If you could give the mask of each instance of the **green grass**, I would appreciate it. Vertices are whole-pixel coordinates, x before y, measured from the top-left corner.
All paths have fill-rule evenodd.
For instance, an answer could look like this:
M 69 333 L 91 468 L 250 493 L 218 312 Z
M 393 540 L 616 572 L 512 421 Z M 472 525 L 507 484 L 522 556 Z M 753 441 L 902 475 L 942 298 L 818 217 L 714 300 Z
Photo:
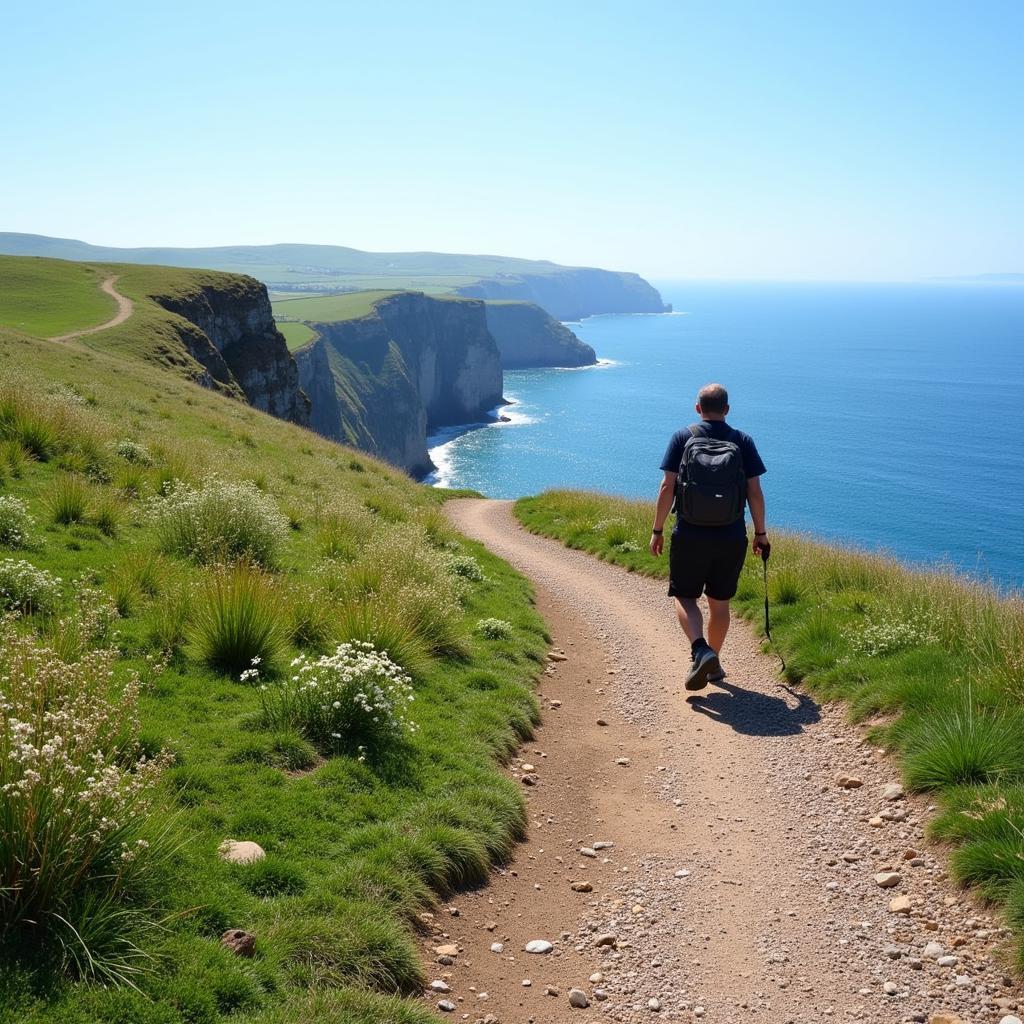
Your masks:
M 301 322 L 277 321 L 277 328 L 285 338 L 290 352 L 294 351 L 304 346 L 316 336 L 316 332 L 306 324 Z
M 73 270 L 61 263 L 46 259 L 26 257 L 0 257 L 0 327 L 12 328 L 34 336 L 51 337 L 98 325 L 110 319 L 116 313 L 116 304 L 113 298 L 102 292 L 99 287 L 106 275 L 93 266 L 86 264 L 74 265 Z
M 547 641 L 525 580 L 438 519 L 440 495 L 378 462 L 193 383 L 199 374 L 180 344 L 176 320 L 149 297 L 213 286 L 244 293 L 252 283 L 213 273 L 141 267 L 120 268 L 120 288 L 138 302 L 128 323 L 69 346 L 0 329 L 0 400 L 2 493 L 23 500 L 34 521 L 32 546 L 14 554 L 62 580 L 53 615 L 30 614 L 16 628 L 60 648 L 66 658 L 90 657 L 95 646 L 115 643 L 112 688 L 138 674 L 142 750 L 174 756 L 156 791 L 153 814 L 173 820 L 177 840 L 130 919 L 79 904 L 97 942 L 112 950 L 125 935 L 147 955 L 137 990 L 76 980 L 57 950 L 30 957 L 30 945 L 0 946 L 0 1023 L 9 1024 L 284 1022 L 421 1023 L 433 1017 L 402 997 L 423 982 L 412 938 L 415 915 L 507 855 L 526 827 L 521 793 L 499 770 L 538 720 L 533 685 Z M 238 484 L 249 480 L 289 523 L 275 551 L 274 569 L 261 574 L 283 634 L 281 666 L 302 652 L 348 639 L 373 639 L 412 675 L 415 698 L 409 709 L 419 729 L 400 747 L 363 762 L 351 753 L 324 757 L 296 734 L 261 728 L 259 688 L 239 681 L 233 656 L 226 672 L 196 637 L 211 581 L 226 570 L 162 547 L 158 521 L 148 510 L 166 482 L 181 479 L 197 487 L 215 476 Z M 252 839 L 266 848 L 269 864 L 254 871 L 226 866 L 216 852 L 225 838 Z M 229 927 L 243 927 L 257 935 L 256 959 L 239 960 L 220 948 L 219 937 Z M 85 515 L 52 515 L 51 500 L 70 478 L 87 497 Z M 498 644 L 473 634 L 476 622 L 487 617 L 510 622 L 514 637 Z M 153 465 L 129 463 L 114 453 L 125 437 L 147 446 Z M 438 559 L 470 555 L 482 571 L 438 571 Z M 326 622 L 310 608 L 321 594 L 331 611 Z M 236 635 L 229 615 L 221 632 Z
M 1024 634 L 1024 600 L 1001 596 L 993 589 L 950 574 L 913 571 L 888 558 L 824 545 L 803 537 L 774 533 L 769 575 L 773 638 L 786 659 L 790 681 L 802 681 L 821 698 L 845 700 L 852 720 L 871 723 L 873 737 L 893 751 L 909 789 L 934 792 L 945 810 L 932 826 L 935 837 L 956 843 L 952 871 L 966 884 L 977 885 L 983 897 L 1007 908 L 1008 917 L 1024 926 Z M 654 502 L 631 501 L 590 492 L 552 491 L 516 502 L 516 515 L 528 529 L 655 579 L 667 577 L 667 555 L 656 560 L 647 549 Z M 759 628 L 764 606 L 761 562 L 748 556 L 737 593 L 736 608 Z M 1024 941 L 1018 947 L 1018 965 L 1024 970 Z
M 285 317 L 294 321 L 329 322 L 339 322 L 368 316 L 372 314 L 376 303 L 382 299 L 397 293 L 395 289 L 386 290 L 368 290 L 335 295 L 279 300 L 273 303 L 273 310 L 276 317 Z

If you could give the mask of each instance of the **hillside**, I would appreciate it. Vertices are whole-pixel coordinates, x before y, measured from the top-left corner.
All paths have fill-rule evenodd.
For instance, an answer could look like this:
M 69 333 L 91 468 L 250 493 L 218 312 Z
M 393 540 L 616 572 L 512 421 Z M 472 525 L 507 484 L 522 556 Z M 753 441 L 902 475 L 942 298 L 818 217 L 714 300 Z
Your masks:
M 409 292 L 373 292 L 289 301 L 275 305 L 304 315 L 316 338 L 295 351 L 301 385 L 313 401 L 311 424 L 322 435 L 349 443 L 398 465 L 417 476 L 432 469 L 425 444 L 429 428 L 481 421 L 502 401 L 501 356 L 488 329 L 483 302 Z
M 0 327 L 9 327 L 35 337 L 53 337 L 76 327 L 93 328 L 113 314 L 114 301 L 98 289 L 101 281 L 115 279 L 120 293 L 135 304 L 129 321 L 77 341 L 77 345 L 114 351 L 153 362 L 226 395 L 245 400 L 257 408 L 298 423 L 308 423 L 309 405 L 298 385 L 297 369 L 283 336 L 276 329 L 265 287 L 249 277 L 172 268 L 108 264 L 84 264 L 46 259 L 0 256 Z
M 290 244 L 196 248 L 117 248 L 97 246 L 75 240 L 0 231 L 0 253 L 84 261 L 156 264 L 214 269 L 251 275 L 274 289 L 311 292 L 362 289 L 417 290 L 433 294 L 450 293 L 476 298 L 521 299 L 537 303 L 558 320 L 572 320 L 600 313 L 657 313 L 666 307 L 657 291 L 636 274 L 560 265 L 551 262 L 499 256 L 432 253 L 372 253 L 340 246 Z
M 15 320 L 32 331 L 0 326 L 0 608 L 21 615 L 0 620 L 3 728 L 0 732 L 0 1020 L 5 1024 L 278 1024 L 424 1024 L 435 1017 L 399 995 L 420 992 L 426 980 L 415 941 L 443 893 L 481 881 L 526 829 L 520 788 L 498 770 L 538 718 L 531 685 L 543 658 L 544 631 L 523 578 L 451 529 L 436 509 L 441 495 L 383 464 L 239 401 L 244 372 L 202 364 L 191 351 L 203 336 L 212 361 L 213 337 L 183 315 L 193 315 L 212 332 L 265 325 L 262 287 L 218 274 L 46 263 L 36 304 L 31 298 L 32 265 L 0 262 L 0 322 Z M 98 326 L 112 311 L 87 293 L 110 273 L 135 306 L 125 325 L 62 343 L 46 336 Z M 67 274 L 62 300 L 47 308 L 53 280 Z

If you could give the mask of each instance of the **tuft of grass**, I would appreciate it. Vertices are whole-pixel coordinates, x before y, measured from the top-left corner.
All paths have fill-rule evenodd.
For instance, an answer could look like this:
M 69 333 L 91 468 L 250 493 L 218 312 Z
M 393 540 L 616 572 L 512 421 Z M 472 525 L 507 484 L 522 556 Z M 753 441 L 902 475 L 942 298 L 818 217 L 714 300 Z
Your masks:
M 1012 782 L 1024 778 L 1024 717 L 1018 713 L 981 711 L 973 707 L 969 699 L 958 707 L 937 709 L 934 713 L 922 717 L 910 731 L 904 742 L 903 774 L 909 787 L 920 790 L 933 790 L 965 784 L 983 785 L 995 782 Z
M 86 522 L 88 518 L 90 493 L 87 485 L 80 476 L 68 473 L 60 475 L 55 482 L 49 496 L 47 503 L 51 519 L 56 525 L 67 525 Z
M 258 566 L 244 561 L 230 566 L 216 566 L 209 574 L 198 596 L 194 616 L 189 627 L 189 636 L 194 655 L 200 662 L 237 677 L 255 663 L 263 666 L 263 671 L 272 671 L 279 663 L 284 652 L 286 639 L 285 612 L 280 594 L 268 574 Z

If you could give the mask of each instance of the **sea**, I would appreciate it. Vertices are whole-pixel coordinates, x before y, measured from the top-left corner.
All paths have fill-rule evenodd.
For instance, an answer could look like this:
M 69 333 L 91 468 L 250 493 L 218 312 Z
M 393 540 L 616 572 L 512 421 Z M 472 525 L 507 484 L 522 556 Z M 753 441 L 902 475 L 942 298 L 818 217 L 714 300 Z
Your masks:
M 728 387 L 731 405 L 729 422 L 752 435 L 769 470 L 764 478 L 769 526 L 806 533 L 836 544 L 882 552 L 917 566 L 953 569 L 1017 593 L 1024 584 L 1024 286 L 972 283 L 876 284 L 661 282 L 658 287 L 675 312 L 658 315 L 603 315 L 568 325 L 596 350 L 600 363 L 589 368 L 506 371 L 504 392 L 511 404 L 497 411 L 509 420 L 437 432 L 428 442 L 439 486 L 472 488 L 492 497 L 513 498 L 553 488 L 587 488 L 653 501 L 660 477 L 659 465 L 671 432 L 696 420 L 693 404 L 700 385 L 715 380 Z

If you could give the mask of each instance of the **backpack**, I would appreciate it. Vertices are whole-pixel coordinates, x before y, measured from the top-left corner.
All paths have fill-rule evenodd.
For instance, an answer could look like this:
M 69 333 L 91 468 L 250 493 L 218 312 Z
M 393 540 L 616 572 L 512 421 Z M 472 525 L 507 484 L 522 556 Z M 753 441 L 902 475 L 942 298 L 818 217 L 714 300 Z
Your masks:
M 687 523 L 703 526 L 723 527 L 743 518 L 746 493 L 746 478 L 741 451 L 736 441 L 715 439 L 702 433 L 700 425 L 689 426 L 691 436 L 686 440 L 676 482 L 676 514 Z

